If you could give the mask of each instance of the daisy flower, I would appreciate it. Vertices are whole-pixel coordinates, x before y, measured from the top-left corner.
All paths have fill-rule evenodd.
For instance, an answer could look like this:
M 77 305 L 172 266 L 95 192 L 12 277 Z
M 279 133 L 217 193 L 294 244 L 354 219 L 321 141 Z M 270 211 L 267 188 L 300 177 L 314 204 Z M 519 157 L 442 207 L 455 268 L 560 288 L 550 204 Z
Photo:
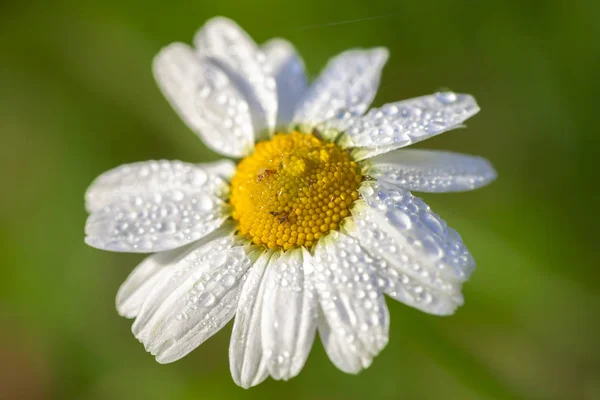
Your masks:
M 135 268 L 117 293 L 118 314 L 135 320 L 131 331 L 159 363 L 169 363 L 184 357 L 234 318 L 229 354 L 233 380 L 242 387 L 254 386 L 269 377 L 286 380 L 298 375 L 308 356 L 317 331 L 331 361 L 343 372 L 356 373 L 369 366 L 388 341 L 389 317 L 384 295 L 430 314 L 450 315 L 462 304 L 461 286 L 474 269 L 474 262 L 459 234 L 410 191 L 433 192 L 467 191 L 485 185 L 496 177 L 493 167 L 482 158 L 447 152 L 399 149 L 457 127 L 480 110 L 471 95 L 445 92 L 402 101 L 367 110 L 375 95 L 388 54 L 386 48 L 352 49 L 332 58 L 317 79 L 309 86 L 302 61 L 290 43 L 276 38 L 259 47 L 238 25 L 224 17 L 209 20 L 195 37 L 194 48 L 178 43 L 167 46 L 155 57 L 153 70 L 161 90 L 187 125 L 214 151 L 237 160 L 198 165 L 179 161 L 149 161 L 124 165 L 100 175 L 86 192 L 86 243 L 99 249 L 122 252 L 153 253 Z

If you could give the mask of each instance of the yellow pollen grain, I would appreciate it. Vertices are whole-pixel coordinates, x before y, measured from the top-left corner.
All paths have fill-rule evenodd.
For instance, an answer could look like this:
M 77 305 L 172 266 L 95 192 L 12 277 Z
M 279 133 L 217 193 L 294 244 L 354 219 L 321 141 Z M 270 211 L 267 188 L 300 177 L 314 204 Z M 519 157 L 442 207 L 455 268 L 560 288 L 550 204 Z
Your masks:
M 333 143 L 323 141 L 313 135 L 297 132 L 276 134 L 271 140 L 259 143 L 255 146 L 255 152 L 241 161 L 231 184 L 231 194 L 230 201 L 233 208 L 233 217 L 238 223 L 240 233 L 259 245 L 287 250 L 299 246 L 311 247 L 323 235 L 332 230 L 337 230 L 343 218 L 349 215 L 349 210 L 358 196 L 358 188 L 362 178 L 359 166 L 348 154 Z

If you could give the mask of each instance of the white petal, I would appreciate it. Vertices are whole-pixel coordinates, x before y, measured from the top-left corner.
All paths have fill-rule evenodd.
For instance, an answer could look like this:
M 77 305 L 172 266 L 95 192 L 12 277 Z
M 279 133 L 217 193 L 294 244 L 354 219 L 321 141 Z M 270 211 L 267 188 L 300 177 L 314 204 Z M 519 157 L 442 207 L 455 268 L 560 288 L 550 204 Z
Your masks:
M 196 165 L 212 174 L 214 174 L 220 177 L 229 183 L 234 176 L 236 171 L 236 167 L 235 163 L 230 160 L 222 159 L 217 161 L 206 163 L 201 163 Z
M 333 363 L 341 370 L 348 373 L 357 373 L 362 368 L 368 367 L 372 360 L 387 343 L 389 328 L 389 314 L 382 294 L 379 290 L 377 280 L 371 258 L 359 245 L 356 240 L 339 232 L 333 232 L 316 243 L 312 263 L 313 270 L 311 275 L 317 292 L 324 320 L 319 321 L 319 332 L 326 351 Z
M 215 62 L 229 75 L 240 91 L 246 95 L 246 99 L 253 110 L 253 115 L 257 134 L 265 128 L 274 129 L 277 112 L 277 100 L 276 85 L 264 56 L 255 43 L 235 22 L 223 17 L 216 17 L 207 22 L 197 33 L 194 42 L 199 54 L 209 58 Z
M 227 257 L 227 253 L 233 250 L 238 251 L 239 245 L 233 233 L 236 227 L 228 223 L 208 236 L 186 247 L 187 251 L 183 257 L 179 257 L 177 262 L 169 269 L 169 274 L 167 278 L 163 279 L 154 287 L 144 303 L 140 312 L 132 327 L 133 333 L 137 336 L 146 328 L 150 318 L 152 318 L 157 309 L 162 306 L 166 299 L 172 294 L 190 277 L 196 278 L 198 274 L 195 274 L 196 267 L 205 267 L 206 261 L 212 257 L 216 257 L 218 264 L 222 264 Z M 204 284 L 200 284 L 197 288 L 202 289 Z M 201 259 L 202 265 L 194 259 Z
M 264 280 L 265 271 L 274 253 L 265 251 L 256 261 L 249 271 L 240 295 L 229 345 L 229 365 L 234 382 L 245 389 L 257 385 L 266 379 L 269 374 L 263 355 L 263 351 L 261 341 L 260 322 L 262 311 L 263 294 L 265 289 Z
M 351 374 L 357 374 L 361 369 L 370 367 L 373 358 L 369 355 L 366 356 L 358 353 L 356 350 L 348 351 L 349 345 L 345 339 L 340 335 L 336 335 L 325 318 L 320 311 L 318 321 L 318 329 L 319 335 L 328 356 L 335 366 L 344 372 Z
M 291 122 L 296 106 L 307 90 L 308 86 L 304 63 L 294 48 L 289 42 L 282 39 L 273 39 L 262 45 L 262 50 L 265 55 L 267 64 L 269 65 L 276 83 L 278 102 L 278 107 L 277 126 L 283 126 Z
M 357 149 L 355 159 L 363 159 L 388 152 L 426 139 L 433 136 L 461 126 L 463 122 L 477 113 L 479 108 L 474 98 L 467 94 L 457 94 L 450 92 L 445 92 L 384 105 L 380 108 L 372 109 L 363 117 L 351 118 L 348 122 L 345 135 L 340 139 L 340 145 L 347 147 L 358 147 L 367 149 Z
M 388 57 L 388 51 L 384 48 L 376 48 L 368 50 L 352 50 L 344 52 L 332 59 L 309 89 L 306 95 L 302 100 L 294 116 L 294 122 L 304 124 L 314 125 L 330 120 L 324 127 L 332 127 L 341 130 L 345 125 L 345 121 L 352 117 L 361 115 L 367 110 L 375 96 L 378 88 L 382 69 Z
M 462 305 L 461 285 L 469 276 L 474 268 L 474 261 L 457 233 L 453 230 L 423 202 L 407 191 L 382 182 L 369 182 L 361 187 L 360 191 L 367 204 L 357 203 L 352 211 L 354 221 L 345 225 L 346 231 L 359 239 L 362 246 L 375 258 L 381 280 L 380 284 L 388 295 L 408 305 L 429 313 L 440 315 L 452 314 L 458 306 Z
M 198 166 L 177 161 L 149 161 L 120 166 L 101 175 L 93 182 L 86 194 L 87 209 L 91 212 L 86 224 L 86 243 L 97 248 L 114 251 L 139 252 L 155 252 L 173 249 L 199 239 L 219 227 L 229 214 L 229 207 L 225 202 L 229 189 L 225 182 L 218 176 Z
M 168 279 L 163 279 L 155 285 L 142 307 L 132 327 L 134 334 L 144 345 L 147 351 L 152 353 L 160 363 L 169 363 L 182 358 L 219 330 L 234 316 L 241 287 L 247 271 L 252 263 L 248 255 L 248 248 L 238 245 L 234 236 L 230 235 L 208 241 L 201 241 L 198 246 L 175 264 Z
M 268 370 L 263 355 L 263 350 L 261 340 L 261 322 L 263 298 L 265 289 L 264 278 L 265 271 L 270 268 L 269 263 L 273 256 L 273 252 L 265 252 L 258 259 L 251 268 L 243 285 L 238 304 L 229 349 L 230 368 L 233 379 L 237 385 L 247 388 L 258 384 L 268 377 Z
M 484 158 L 450 152 L 406 149 L 391 152 L 368 160 L 368 167 L 365 172 L 372 177 L 395 185 L 410 190 L 428 192 L 451 192 L 472 190 L 487 185 L 497 177 L 496 172 L 489 162 Z
M 288 251 L 276 261 L 270 265 L 266 273 L 266 286 L 262 317 L 262 329 L 263 347 L 269 371 L 273 378 L 287 380 L 297 375 L 305 364 L 314 340 L 316 329 L 317 300 L 313 291 L 306 289 L 302 249 Z
M 174 250 L 157 253 L 150 256 L 143 260 L 131 273 L 120 287 L 116 297 L 116 304 L 119 315 L 129 318 L 133 318 L 137 316 L 143 303 L 153 287 L 165 277 L 168 276 L 168 267 L 172 265 L 178 257 L 186 252 L 187 246 Z
M 166 47 L 155 57 L 153 67 L 155 78 L 166 97 L 188 126 L 202 138 L 208 147 L 224 155 L 235 157 L 243 157 L 251 152 L 254 142 L 254 134 L 251 116 L 248 104 L 224 72 L 206 60 L 199 59 L 192 49 L 182 43 L 175 43 Z
M 90 213 L 100 210 L 116 201 L 120 201 L 132 196 L 160 193 L 169 190 L 179 189 L 187 192 L 196 189 L 226 198 L 228 194 L 228 187 L 222 179 L 213 171 L 214 163 L 196 165 L 178 161 L 159 160 L 161 161 L 148 161 L 126 164 L 105 172 L 96 178 L 87 190 L 85 196 L 86 208 Z

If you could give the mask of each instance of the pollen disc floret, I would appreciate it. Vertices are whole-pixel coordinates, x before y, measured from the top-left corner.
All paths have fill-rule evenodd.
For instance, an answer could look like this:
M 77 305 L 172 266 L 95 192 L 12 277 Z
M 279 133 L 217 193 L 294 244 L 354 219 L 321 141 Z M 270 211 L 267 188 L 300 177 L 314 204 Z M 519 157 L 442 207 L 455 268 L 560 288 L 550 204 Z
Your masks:
M 231 202 L 233 209 L 233 218 L 238 221 L 240 233 L 249 238 L 256 244 L 276 248 L 288 249 L 299 246 L 311 247 L 322 235 L 338 228 L 342 219 L 349 215 L 349 209 L 358 197 L 358 188 L 362 178 L 359 166 L 346 152 L 333 143 L 326 142 L 311 134 L 293 132 L 276 134 L 271 140 L 257 144 L 254 153 L 241 161 L 236 174 L 232 181 Z

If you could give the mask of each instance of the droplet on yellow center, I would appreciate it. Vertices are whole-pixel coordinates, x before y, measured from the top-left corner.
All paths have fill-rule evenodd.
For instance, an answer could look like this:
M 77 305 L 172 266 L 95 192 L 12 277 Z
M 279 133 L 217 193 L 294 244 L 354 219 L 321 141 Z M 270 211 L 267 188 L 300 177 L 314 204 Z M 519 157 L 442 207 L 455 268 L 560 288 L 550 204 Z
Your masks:
M 337 230 L 342 220 L 349 215 L 349 211 L 353 203 L 358 197 L 358 188 L 362 178 L 359 166 L 348 154 L 333 143 L 323 141 L 311 134 L 293 132 L 284 134 L 276 134 L 271 140 L 258 143 L 253 154 L 242 160 L 232 181 L 231 202 L 233 209 L 233 218 L 238 222 L 240 233 L 259 245 L 287 249 L 300 246 L 310 247 L 323 235 L 332 230 Z

